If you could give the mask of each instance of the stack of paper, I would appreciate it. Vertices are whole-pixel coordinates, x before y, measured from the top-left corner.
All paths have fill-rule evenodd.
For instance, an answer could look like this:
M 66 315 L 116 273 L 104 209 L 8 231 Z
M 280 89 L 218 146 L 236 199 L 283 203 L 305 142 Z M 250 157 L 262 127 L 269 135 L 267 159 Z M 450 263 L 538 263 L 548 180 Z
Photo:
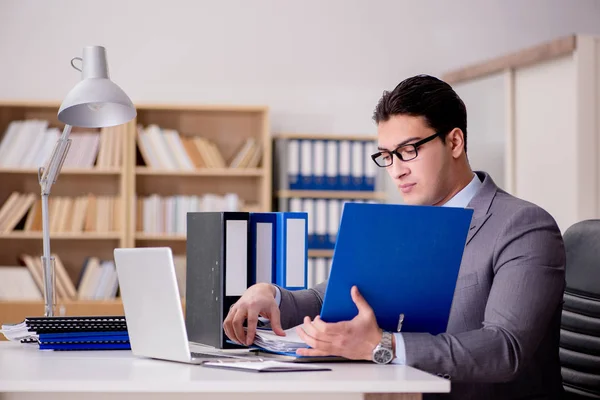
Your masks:
M 25 321 L 17 324 L 2 324 L 2 333 L 6 338 L 7 340 L 19 342 L 31 340 L 38 340 L 38 335 L 34 332 L 30 331 L 28 326 Z
M 295 353 L 297 349 L 309 347 L 299 336 L 296 332 L 296 327 L 283 331 L 287 334 L 284 336 L 279 336 L 269 329 L 257 329 L 254 341 L 254 345 L 271 352 L 280 353 Z

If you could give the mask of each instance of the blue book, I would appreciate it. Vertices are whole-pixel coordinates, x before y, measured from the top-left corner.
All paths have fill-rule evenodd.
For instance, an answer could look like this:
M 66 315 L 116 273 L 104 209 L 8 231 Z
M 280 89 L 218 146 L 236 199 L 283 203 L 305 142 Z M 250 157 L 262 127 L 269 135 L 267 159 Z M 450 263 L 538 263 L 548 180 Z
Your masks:
M 129 342 L 123 342 L 121 343 L 57 343 L 45 344 L 41 343 L 39 347 L 40 350 L 130 350 L 131 346 Z
M 88 341 L 125 340 L 129 340 L 128 331 L 104 331 L 102 332 L 74 332 L 52 333 L 43 333 L 38 335 L 38 339 L 42 342 L 63 341 Z
M 359 313 L 350 295 L 351 286 L 355 285 L 374 311 L 380 328 L 393 332 L 397 331 L 400 315 L 403 314 L 402 332 L 425 332 L 436 334 L 446 331 L 450 311 L 463 252 L 473 213 L 473 209 L 445 207 L 358 203 L 347 203 L 344 207 L 333 257 L 331 270 L 320 317 L 325 321 L 334 322 L 352 319 Z

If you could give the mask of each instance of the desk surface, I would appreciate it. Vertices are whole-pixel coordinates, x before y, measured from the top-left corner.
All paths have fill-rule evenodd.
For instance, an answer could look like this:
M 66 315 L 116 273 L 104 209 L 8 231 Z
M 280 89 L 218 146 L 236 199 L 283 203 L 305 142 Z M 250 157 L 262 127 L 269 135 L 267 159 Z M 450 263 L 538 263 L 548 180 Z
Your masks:
M 0 392 L 112 392 L 227 393 L 406 393 L 450 392 L 450 382 L 438 377 L 407 366 L 379 365 L 368 363 L 339 363 L 327 364 L 333 371 L 305 372 L 260 373 L 217 369 L 166 361 L 138 358 L 129 351 L 41 351 L 35 346 L 26 346 L 11 342 L 0 342 Z

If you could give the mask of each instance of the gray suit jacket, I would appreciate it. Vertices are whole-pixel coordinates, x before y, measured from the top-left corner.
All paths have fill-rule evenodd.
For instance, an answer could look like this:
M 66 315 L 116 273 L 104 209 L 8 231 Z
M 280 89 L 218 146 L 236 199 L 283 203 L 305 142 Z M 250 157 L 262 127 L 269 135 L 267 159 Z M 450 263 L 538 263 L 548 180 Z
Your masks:
M 403 333 L 406 350 L 406 364 L 437 375 L 444 376 L 452 381 L 451 393 L 438 398 L 473 399 L 549 399 L 562 398 L 562 384 L 558 350 L 563 291 L 565 287 L 565 252 L 560 231 L 552 217 L 540 207 L 512 196 L 497 187 L 490 176 L 483 172 L 476 172 L 483 184 L 468 206 L 475 209 L 463 256 L 446 333 L 434 335 L 423 333 Z M 283 329 L 300 324 L 305 315 L 313 317 L 319 314 L 327 283 L 323 282 L 313 289 L 291 292 L 282 289 L 280 306 Z

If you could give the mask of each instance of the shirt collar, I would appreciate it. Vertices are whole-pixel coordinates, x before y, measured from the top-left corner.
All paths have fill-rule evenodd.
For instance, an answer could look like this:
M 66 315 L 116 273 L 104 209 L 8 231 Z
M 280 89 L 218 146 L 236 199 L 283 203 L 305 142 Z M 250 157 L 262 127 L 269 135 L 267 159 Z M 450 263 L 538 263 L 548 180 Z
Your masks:
M 466 208 L 469 203 L 478 191 L 482 184 L 477 175 L 475 173 L 470 183 L 459 192 L 447 202 L 441 206 L 448 207 L 453 207 Z

